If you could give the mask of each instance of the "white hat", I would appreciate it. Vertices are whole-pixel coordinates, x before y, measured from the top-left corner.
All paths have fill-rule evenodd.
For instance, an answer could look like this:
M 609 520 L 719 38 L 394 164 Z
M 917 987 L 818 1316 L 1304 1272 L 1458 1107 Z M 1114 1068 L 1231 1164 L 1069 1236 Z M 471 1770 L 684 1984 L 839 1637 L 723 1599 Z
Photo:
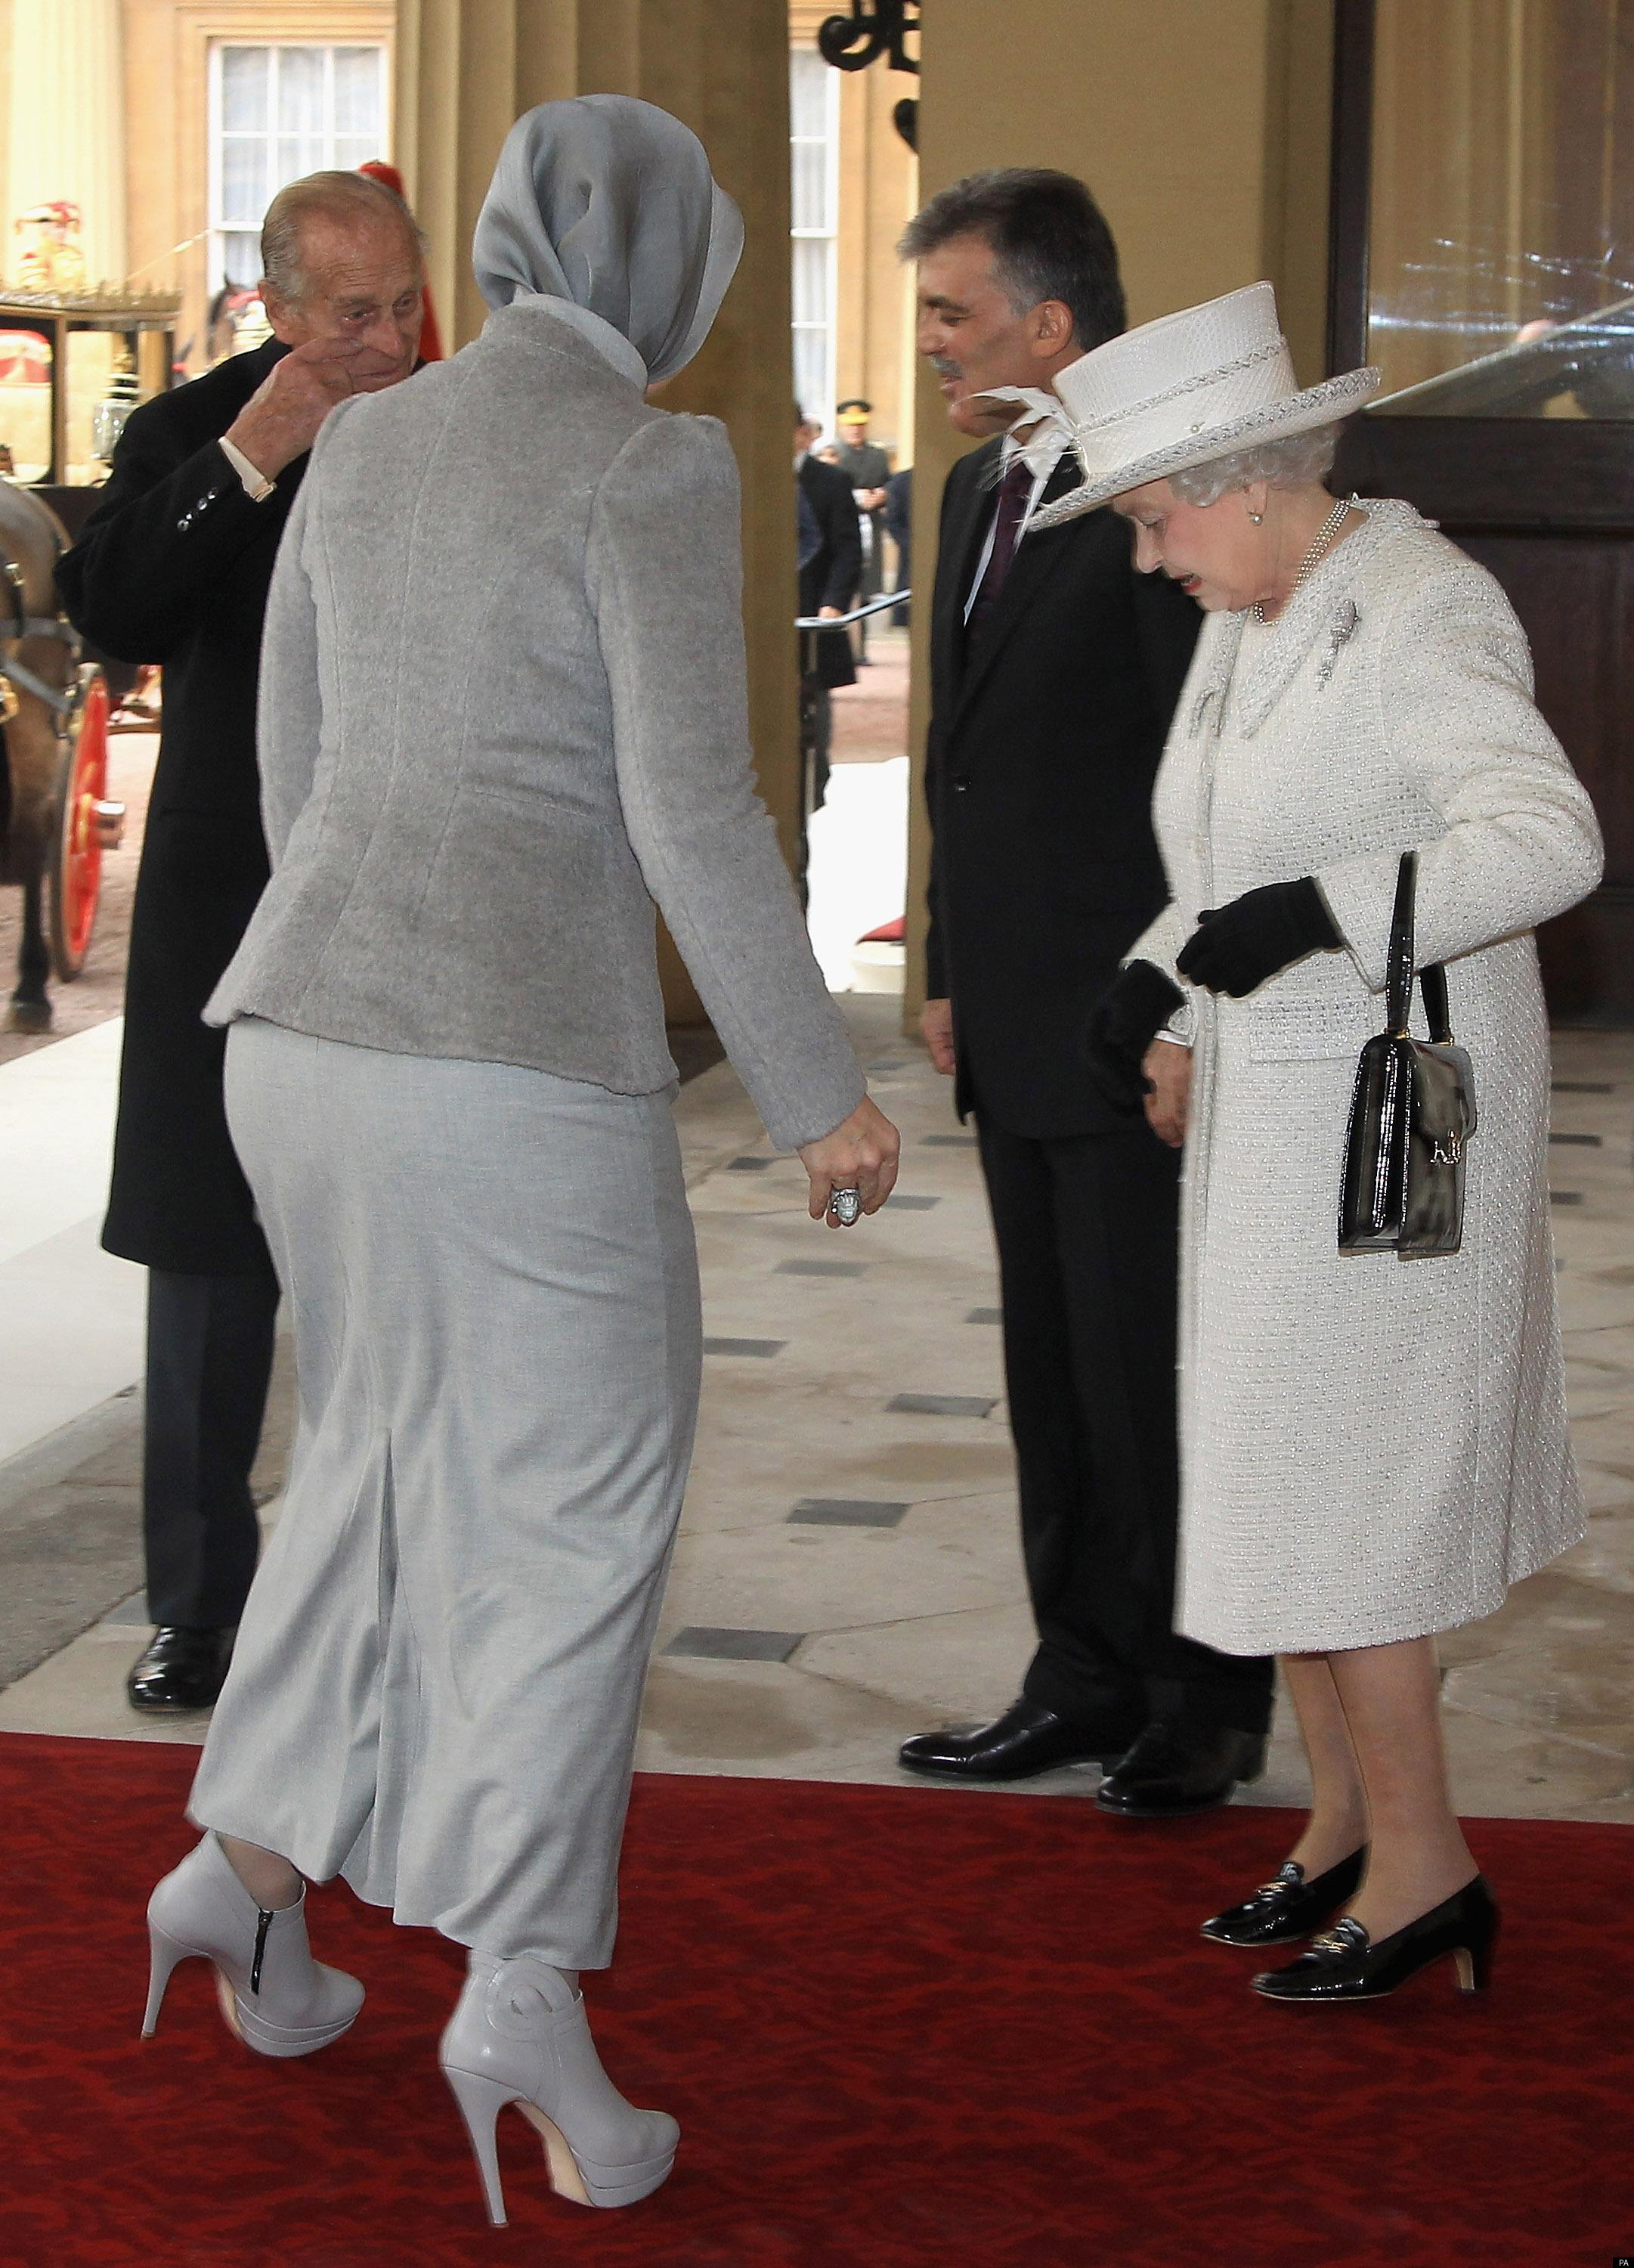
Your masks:
M 1297 387 L 1290 352 L 1279 328 L 1273 286 L 1263 281 L 1140 327 L 1108 342 L 1056 373 L 1054 382 L 1085 474 L 1084 484 L 1034 514 L 1029 529 L 1040 529 L 1076 518 L 1116 495 L 1226 454 L 1332 422 L 1351 413 L 1377 389 L 1382 373 L 1372 367 L 1353 371 L 1301 391 Z

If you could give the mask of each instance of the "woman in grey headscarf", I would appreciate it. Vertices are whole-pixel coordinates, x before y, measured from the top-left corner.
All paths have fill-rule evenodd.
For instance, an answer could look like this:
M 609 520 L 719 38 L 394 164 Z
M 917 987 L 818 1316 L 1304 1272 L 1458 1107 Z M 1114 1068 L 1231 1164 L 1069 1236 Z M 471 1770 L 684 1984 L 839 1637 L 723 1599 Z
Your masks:
M 703 343 L 738 260 L 742 225 L 690 131 L 645 103 L 607 95 L 541 107 L 509 136 L 475 233 L 475 272 L 494 313 L 476 342 L 399 389 L 344 403 L 324 428 L 283 542 L 269 606 L 259 721 L 272 882 L 209 1012 L 228 1025 L 228 1111 L 293 1316 L 302 1419 L 283 1513 L 248 1606 L 189 1807 L 205 1838 L 153 1894 L 150 2029 L 174 1963 L 195 1954 L 216 1965 L 229 2023 L 262 2053 L 302 2055 L 337 2036 L 357 2016 L 363 1988 L 310 1956 L 303 1879 L 331 1879 L 470 1948 L 468 1981 L 442 2042 L 442 2062 L 471 2130 L 493 2219 L 503 2219 L 494 2120 L 514 2102 L 542 2129 L 556 2187 L 589 2205 L 630 2203 L 665 2180 L 677 2140 L 673 2119 L 629 2107 L 600 2072 L 576 1980 L 611 1957 L 616 1871 L 640 1692 L 690 1454 L 700 1371 L 698 1292 L 653 949 L 656 901 L 773 1140 L 807 1165 L 813 1218 L 843 1224 L 883 1202 L 895 1174 L 896 1134 L 873 1107 L 812 954 L 748 766 L 735 464 L 719 425 L 649 408 L 643 393 Z

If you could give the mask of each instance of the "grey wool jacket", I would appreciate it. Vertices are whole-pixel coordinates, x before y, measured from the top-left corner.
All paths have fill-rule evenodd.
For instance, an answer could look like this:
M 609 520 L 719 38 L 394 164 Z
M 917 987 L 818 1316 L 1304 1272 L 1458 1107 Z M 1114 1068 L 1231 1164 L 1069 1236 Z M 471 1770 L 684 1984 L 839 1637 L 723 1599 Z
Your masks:
M 625 1094 L 655 1093 L 673 1081 L 654 950 L 657 903 L 774 1144 L 788 1149 L 830 1131 L 857 1107 L 865 1084 L 810 949 L 770 820 L 754 789 L 747 733 L 738 474 L 721 425 L 647 407 L 639 383 L 541 298 L 523 297 L 493 314 L 476 342 L 395 388 L 342 403 L 322 430 L 277 560 L 266 619 L 258 722 L 263 814 L 274 873 L 242 944 L 205 1012 L 214 1024 L 252 1014 L 309 1035 L 392 1052 L 527 1065 Z

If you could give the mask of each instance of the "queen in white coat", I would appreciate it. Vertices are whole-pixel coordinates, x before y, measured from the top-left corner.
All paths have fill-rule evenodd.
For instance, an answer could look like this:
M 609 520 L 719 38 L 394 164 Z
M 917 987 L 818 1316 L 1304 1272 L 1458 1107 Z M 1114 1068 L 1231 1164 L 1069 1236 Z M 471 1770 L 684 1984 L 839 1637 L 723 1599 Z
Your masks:
M 1160 1135 L 1185 1145 L 1181 1322 L 1183 1490 L 1178 1625 L 1225 1651 L 1281 1654 L 1313 1769 L 1312 1816 L 1277 1878 L 1203 1929 L 1230 1945 L 1278 1945 L 1347 1911 L 1293 1963 L 1254 1980 L 1273 1999 L 1373 1998 L 1447 1953 L 1466 1988 L 1485 1982 L 1497 1911 L 1452 1809 L 1440 1736 L 1434 1635 L 1478 1618 L 1582 1534 L 1582 1507 L 1567 1432 L 1548 1208 L 1549 1035 L 1532 929 L 1584 897 L 1600 877 L 1602 845 L 1590 803 L 1534 702 L 1527 640 L 1498 584 L 1402 502 L 1336 500 L 1322 483 L 1341 418 L 1377 381 L 1363 371 L 1299 392 L 1264 284 L 1126 335 L 1058 377 L 1087 479 L 1056 513 L 1110 500 L 1136 526 L 1137 566 L 1177 578 L 1209 613 L 1158 779 L 1154 814 L 1172 897 L 1098 1012 L 1093 1046 L 1102 1078 L 1124 1077 Z M 1380 1029 L 1398 860 L 1417 850 L 1419 962 L 1445 961 L 1455 1035 L 1473 1060 L 1479 1124 L 1468 1145 L 1462 1249 L 1415 1263 L 1338 1250 L 1336 1204 L 1352 1084 L 1362 1044 Z

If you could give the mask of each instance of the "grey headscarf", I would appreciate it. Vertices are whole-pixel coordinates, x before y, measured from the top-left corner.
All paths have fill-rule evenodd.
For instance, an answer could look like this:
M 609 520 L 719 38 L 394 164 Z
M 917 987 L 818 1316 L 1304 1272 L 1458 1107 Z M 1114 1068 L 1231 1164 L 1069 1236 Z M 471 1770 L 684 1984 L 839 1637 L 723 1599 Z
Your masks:
M 666 111 L 632 97 L 597 94 L 543 104 L 523 114 L 508 134 L 476 225 L 473 251 L 476 283 L 490 307 L 498 308 L 524 293 L 563 298 L 607 323 L 635 348 L 653 383 L 679 371 L 703 345 L 740 257 L 745 232 L 739 208 L 713 181 L 706 151 L 692 131 Z

